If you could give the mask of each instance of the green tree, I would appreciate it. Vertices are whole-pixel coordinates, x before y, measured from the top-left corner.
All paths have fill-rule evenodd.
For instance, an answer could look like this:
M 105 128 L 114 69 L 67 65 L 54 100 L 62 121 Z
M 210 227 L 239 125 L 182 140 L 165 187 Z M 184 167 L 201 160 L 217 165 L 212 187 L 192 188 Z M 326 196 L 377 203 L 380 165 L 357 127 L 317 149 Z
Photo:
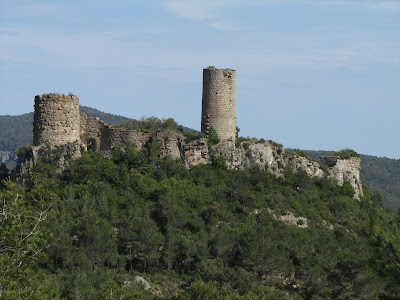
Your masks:
M 43 271 L 39 267 L 38 262 L 45 260 L 45 250 L 48 246 L 48 240 L 49 232 L 44 231 L 43 223 L 46 219 L 50 206 L 44 202 L 39 202 L 34 206 L 26 202 L 25 196 L 23 190 L 16 184 L 6 180 L 4 190 L 0 194 L 1 203 L 0 210 L 0 276 L 0 298 L 5 299 L 52 299 L 55 295 L 45 278 Z
M 212 146 L 219 143 L 220 141 L 220 139 L 217 132 L 216 132 L 215 128 L 211 126 L 209 129 L 209 133 L 207 138 L 207 142 L 209 146 Z

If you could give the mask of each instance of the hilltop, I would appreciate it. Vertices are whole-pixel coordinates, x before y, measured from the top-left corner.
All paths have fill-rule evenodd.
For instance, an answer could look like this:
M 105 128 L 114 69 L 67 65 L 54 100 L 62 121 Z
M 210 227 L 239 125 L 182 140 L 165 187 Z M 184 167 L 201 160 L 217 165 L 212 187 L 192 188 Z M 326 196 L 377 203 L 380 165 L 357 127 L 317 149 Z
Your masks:
M 73 95 L 44 94 L 35 98 L 34 131 L 33 145 L 18 149 L 19 163 L 12 175 L 21 185 L 8 181 L 1 181 L 0 196 L 3 202 L 0 269 L 0 295 L 8 299 L 20 298 L 59 299 L 98 299 L 103 298 L 132 299 L 331 299 L 396 299 L 400 297 L 400 215 L 381 208 L 382 204 L 378 194 L 371 194 L 360 182 L 360 155 L 348 148 L 325 157 L 319 163 L 310 159 L 301 150 L 288 150 L 276 142 L 232 136 L 235 118 L 231 115 L 232 107 L 227 107 L 231 122 L 226 129 L 221 115 L 203 114 L 202 133 L 190 132 L 183 134 L 173 119 L 127 120 L 117 127 L 79 111 L 79 98 Z M 228 69 L 216 75 L 230 77 L 235 75 Z M 7 171 L 1 165 L 0 176 L 7 177 Z M 212 93 L 208 101 L 212 102 L 216 94 Z M 218 132 L 227 135 L 220 139 Z M 220 126 L 215 129 L 210 122 Z
M 362 183 L 367 185 L 373 191 L 378 191 L 382 196 L 383 207 L 390 207 L 396 210 L 400 208 L 400 160 L 378 157 L 367 155 L 361 155 L 361 172 L 360 174 Z M 5 161 L 7 166 L 11 168 L 15 167 L 15 160 L 14 151 L 21 145 L 31 144 L 33 139 L 32 128 L 33 130 L 33 113 L 28 113 L 17 116 L 0 116 L 0 161 Z M 105 113 L 96 109 L 81 105 L 80 110 L 90 117 L 98 117 L 99 119 L 111 124 L 120 125 L 125 121 L 129 126 L 130 119 L 122 116 Z M 320 156 L 327 155 L 335 151 L 325 151 L 303 150 L 310 158 L 318 160 Z M 181 126 L 184 132 L 190 131 L 188 127 Z

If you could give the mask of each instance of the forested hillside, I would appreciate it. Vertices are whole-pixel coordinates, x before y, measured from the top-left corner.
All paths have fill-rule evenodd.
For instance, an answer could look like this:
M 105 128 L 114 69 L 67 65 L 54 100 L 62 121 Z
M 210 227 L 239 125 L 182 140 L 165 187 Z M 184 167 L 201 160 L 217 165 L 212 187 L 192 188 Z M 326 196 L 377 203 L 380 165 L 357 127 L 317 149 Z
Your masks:
M 122 116 L 106 113 L 100 111 L 96 109 L 85 106 L 80 106 L 80 112 L 84 112 L 87 116 L 92 117 L 97 117 L 105 122 L 109 123 L 110 124 L 119 125 L 125 121 L 127 121 L 131 119 Z
M 71 163 L 64 174 L 56 174 L 57 153 L 53 151 L 42 158 L 33 170 L 34 186 L 25 190 L 10 182 L 5 182 L 5 188 L 0 194 L 2 205 L 1 223 L 0 298 L 11 299 L 302 299 L 400 299 L 400 215 L 380 208 L 379 199 L 365 190 L 365 198 L 358 202 L 352 198 L 354 192 L 347 184 L 340 188 L 335 181 L 325 178 L 311 178 L 303 172 L 294 173 L 290 168 L 285 169 L 284 179 L 255 167 L 244 171 L 227 169 L 220 157 L 211 165 L 200 165 L 188 170 L 179 162 L 169 158 L 161 159 L 157 142 L 153 140 L 139 152 L 132 146 L 124 152 L 118 147 L 114 147 L 111 160 L 104 158 L 101 153 L 89 151 Z M 146 291 L 136 275 L 148 281 L 150 287 Z
M 400 160 L 365 155 L 361 155 L 361 173 L 360 171 L 361 182 L 369 187 L 371 191 L 378 191 L 382 197 L 383 207 L 388 208 L 390 207 L 396 210 L 400 209 Z M 303 150 L 310 157 L 314 159 L 319 159 L 320 156 L 328 155 L 331 151 L 319 151 Z
M 0 116 L 0 150 L 16 150 L 19 146 L 32 143 L 33 137 L 32 128 L 33 130 L 33 113 L 30 113 L 17 116 Z

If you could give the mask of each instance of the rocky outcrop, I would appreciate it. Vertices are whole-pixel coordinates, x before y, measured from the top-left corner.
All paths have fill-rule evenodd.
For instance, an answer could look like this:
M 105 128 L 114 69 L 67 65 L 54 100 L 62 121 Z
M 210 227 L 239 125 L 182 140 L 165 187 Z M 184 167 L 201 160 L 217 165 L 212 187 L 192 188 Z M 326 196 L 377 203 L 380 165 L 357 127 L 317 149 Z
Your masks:
M 360 180 L 361 160 L 359 157 L 351 157 L 347 159 L 343 159 L 338 156 L 324 156 L 326 157 L 321 157 L 321 161 L 327 166 L 331 177 L 335 178 L 338 182 L 339 185 L 343 185 L 345 181 L 349 182 L 354 189 L 355 193 L 354 198 L 359 199 L 363 196 L 362 184 Z
M 4 150 L 0 151 L 0 163 L 2 163 L 6 162 L 10 160 L 15 160 L 17 159 L 14 153 L 14 150 Z
M 180 142 L 180 152 L 182 160 L 186 167 L 190 168 L 196 165 L 210 163 L 211 159 L 209 155 L 209 152 L 205 138 L 202 138 L 187 142 L 182 139 Z
M 211 163 L 214 158 L 221 156 L 225 159 L 228 167 L 242 170 L 248 167 L 256 165 L 262 169 L 269 171 L 277 176 L 283 176 L 283 169 L 288 163 L 295 173 L 298 170 L 304 170 L 310 176 L 322 177 L 324 173 L 318 162 L 312 161 L 304 157 L 293 155 L 286 158 L 284 148 L 273 144 L 267 141 L 263 142 L 247 141 L 243 142 L 239 145 L 235 145 L 232 141 L 223 141 L 209 149 L 204 138 L 187 143 L 181 140 L 180 145 L 181 157 L 187 168 L 189 168 L 200 163 Z
M 305 171 L 308 175 L 313 177 L 315 176 L 321 178 L 324 174 L 323 170 L 320 168 L 320 164 L 319 163 L 300 156 L 293 156 L 288 159 L 288 163 L 289 163 L 294 172 L 301 170 Z
M 180 159 L 181 157 L 181 153 L 179 147 L 180 140 L 181 140 L 185 137 L 181 134 L 171 133 L 165 132 L 161 132 L 163 133 L 157 133 L 156 136 L 157 140 L 160 145 L 161 149 L 161 157 L 165 157 L 168 156 L 172 158 L 173 159 Z
M 32 185 L 32 173 L 33 167 L 37 164 L 39 158 L 44 157 L 47 155 L 54 155 L 58 157 L 57 166 L 57 172 L 61 173 L 69 163 L 73 160 L 81 156 L 81 150 L 80 145 L 76 142 L 59 146 L 51 148 L 47 145 L 43 144 L 38 146 L 33 146 L 26 148 L 16 167 L 11 174 L 11 178 L 15 181 L 26 187 Z
M 136 282 L 142 285 L 144 289 L 145 290 L 149 290 L 151 287 L 147 280 L 146 281 L 143 277 L 139 276 L 135 276 L 135 282 Z
M 85 141 L 80 144 L 76 142 L 54 147 L 52 148 L 61 153 L 58 165 L 58 172 L 62 172 L 70 161 L 80 156 L 80 149 L 90 147 L 102 151 L 106 157 L 110 155 L 112 147 L 118 144 L 123 148 L 129 143 L 134 144 L 139 149 L 156 139 L 161 151 L 161 157 L 169 156 L 174 159 L 181 159 L 187 169 L 196 165 L 212 163 L 217 157 L 221 156 L 225 159 L 228 168 L 242 170 L 255 165 L 277 176 L 283 176 L 285 166 L 290 166 L 294 171 L 303 170 L 310 176 L 320 178 L 325 174 L 319 163 L 298 155 L 285 155 L 285 149 L 281 146 L 270 142 L 246 141 L 236 145 L 231 141 L 223 141 L 212 147 L 208 147 L 205 137 L 186 142 L 183 134 L 173 133 L 158 133 L 154 135 L 126 129 L 115 128 L 99 120 L 80 115 L 85 125 Z M 339 185 L 343 185 L 345 181 L 349 182 L 355 191 L 355 198 L 360 199 L 363 195 L 360 179 L 360 159 L 356 157 L 345 159 L 331 156 L 322 158 L 322 162 L 326 165 L 330 176 L 336 179 Z M 14 172 L 14 178 L 25 185 L 29 185 L 30 171 L 36 163 L 38 158 L 42 156 L 49 150 L 47 145 L 33 146 L 20 162 Z

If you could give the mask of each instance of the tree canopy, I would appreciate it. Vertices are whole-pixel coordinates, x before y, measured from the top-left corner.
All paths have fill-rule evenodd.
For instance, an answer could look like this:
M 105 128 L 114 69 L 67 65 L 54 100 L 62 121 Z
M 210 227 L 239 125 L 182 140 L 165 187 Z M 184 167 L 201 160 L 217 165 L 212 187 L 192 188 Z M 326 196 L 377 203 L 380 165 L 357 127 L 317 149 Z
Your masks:
M 366 189 L 362 201 L 354 200 L 348 186 L 339 187 L 334 180 L 327 178 L 311 178 L 303 171 L 295 173 L 288 167 L 282 179 L 256 167 L 241 171 L 228 169 L 220 162 L 210 165 L 199 165 L 187 170 L 181 163 L 170 158 L 160 158 L 157 145 L 150 143 L 139 151 L 131 146 L 123 151 L 117 147 L 112 151 L 112 158 L 106 158 L 99 152 L 85 151 L 80 158 L 72 161 L 64 173 L 58 174 L 55 167 L 56 155 L 51 153 L 37 163 L 33 171 L 34 185 L 27 190 L 7 181 L 0 197 L 2 204 L 0 243 L 2 274 L 0 280 L 0 291 L 5 299 L 25 298 L 38 299 L 208 299 L 323 299 L 376 298 L 395 299 L 400 297 L 400 215 L 379 208 L 379 199 Z M 152 287 L 146 291 L 136 276 L 146 279 Z

